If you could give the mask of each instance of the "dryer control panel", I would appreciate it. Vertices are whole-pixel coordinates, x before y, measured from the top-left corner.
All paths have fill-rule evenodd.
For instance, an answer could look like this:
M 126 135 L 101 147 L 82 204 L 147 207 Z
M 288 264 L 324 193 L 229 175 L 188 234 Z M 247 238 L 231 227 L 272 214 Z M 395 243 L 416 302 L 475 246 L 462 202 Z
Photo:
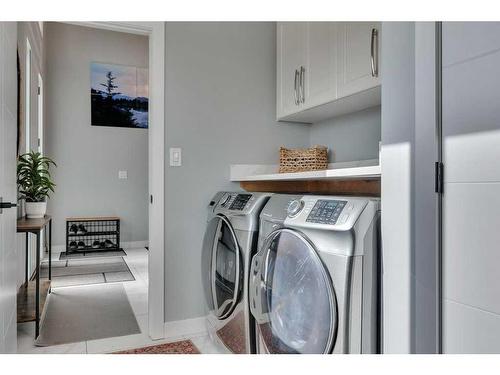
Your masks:
M 331 230 L 348 230 L 352 227 L 368 202 L 368 199 L 364 198 L 333 196 L 319 196 L 307 195 L 300 198 L 301 203 L 300 207 L 294 215 L 289 214 L 285 220 L 285 225 L 289 225 L 306 228 L 313 228 Z
M 343 210 L 347 203 L 347 201 L 343 200 L 336 200 L 318 199 L 307 217 L 306 222 L 313 223 L 326 224 L 335 225 L 337 222 Z

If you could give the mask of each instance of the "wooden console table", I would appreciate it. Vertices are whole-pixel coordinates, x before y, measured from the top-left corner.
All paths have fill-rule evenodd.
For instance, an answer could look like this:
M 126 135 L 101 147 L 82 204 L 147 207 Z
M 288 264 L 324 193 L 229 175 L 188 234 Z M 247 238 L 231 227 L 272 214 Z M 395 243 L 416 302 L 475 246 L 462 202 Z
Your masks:
M 18 323 L 24 322 L 35 321 L 35 339 L 38 338 L 40 325 L 40 302 L 42 302 L 42 311 L 48 293 L 50 293 L 50 289 L 52 252 L 52 220 L 51 216 L 47 215 L 43 218 L 37 219 L 32 219 L 22 218 L 17 220 L 17 233 L 26 233 L 26 252 L 25 275 L 25 283 L 20 289 L 17 296 L 18 304 L 17 319 Z M 41 266 L 40 251 L 40 241 L 41 231 L 48 226 L 49 231 L 48 236 L 48 254 L 49 258 L 48 281 L 43 283 L 43 293 L 41 298 L 40 291 L 41 284 L 40 281 L 40 270 Z M 29 233 L 36 234 L 36 251 L 35 286 L 30 282 L 28 262 L 28 249 Z M 33 293 L 36 297 L 33 305 Z

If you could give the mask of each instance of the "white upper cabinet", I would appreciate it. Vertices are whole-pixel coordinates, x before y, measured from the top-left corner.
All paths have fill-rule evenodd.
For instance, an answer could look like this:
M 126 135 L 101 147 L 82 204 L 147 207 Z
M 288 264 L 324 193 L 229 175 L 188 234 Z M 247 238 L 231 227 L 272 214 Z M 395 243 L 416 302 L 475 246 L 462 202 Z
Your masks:
M 303 57 L 305 53 L 306 38 L 306 24 L 295 22 L 278 23 L 277 34 L 278 42 L 277 61 L 277 109 L 278 117 L 282 117 L 294 113 L 301 104 L 299 97 L 300 66 L 304 64 Z
M 337 99 L 337 64 L 338 56 L 335 42 L 337 24 L 330 22 L 312 22 L 306 24 L 306 52 L 302 78 L 300 88 L 304 87 L 303 104 L 304 109 L 313 107 Z
M 338 92 L 340 97 L 348 96 L 373 87 L 380 85 L 379 72 L 380 72 L 379 61 L 379 53 L 378 46 L 380 39 L 380 23 L 368 22 L 347 22 L 338 24 L 338 41 L 339 71 Z
M 380 104 L 380 63 L 379 59 L 380 37 L 380 23 L 364 22 L 341 23 L 337 22 L 289 22 L 277 24 L 277 120 L 310 123 L 375 106 Z

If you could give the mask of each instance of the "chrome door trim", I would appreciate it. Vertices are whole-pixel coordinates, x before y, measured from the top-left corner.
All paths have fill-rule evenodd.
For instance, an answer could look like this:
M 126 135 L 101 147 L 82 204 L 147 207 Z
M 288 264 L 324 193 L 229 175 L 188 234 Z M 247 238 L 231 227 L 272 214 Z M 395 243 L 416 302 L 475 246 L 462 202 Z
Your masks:
M 212 260 L 211 264 L 212 270 L 211 271 L 212 296 L 214 307 L 216 317 L 220 320 L 227 318 L 233 311 L 237 303 L 239 293 L 240 273 L 240 248 L 234 231 L 229 221 L 222 215 L 218 214 L 215 216 L 219 221 L 216 229 L 212 251 Z M 228 309 L 227 313 L 223 314 L 219 313 L 228 305 L 226 303 L 219 307 L 217 302 L 216 287 L 217 250 L 220 232 L 224 222 L 229 229 L 236 248 L 236 252 L 235 256 L 236 260 L 235 283 L 233 298 L 231 302 L 233 306 Z
M 378 31 L 376 28 L 372 28 L 371 35 L 371 48 L 370 55 L 371 73 L 372 77 L 378 77 Z M 376 43 L 376 47 L 375 49 L 375 45 Z M 375 55 L 376 53 L 376 57 L 375 59 Z
M 300 241 L 304 242 L 311 252 L 313 257 L 323 266 L 320 269 L 326 284 L 331 312 L 332 325 L 331 325 L 327 343 L 323 354 L 327 354 L 332 352 L 336 339 L 338 324 L 338 312 L 335 292 L 331 278 L 320 256 L 312 243 L 305 235 L 298 231 L 286 228 L 280 228 L 270 233 L 264 241 L 261 249 L 257 255 L 266 260 L 259 265 L 259 276 L 262 277 L 263 266 L 266 268 L 264 279 L 264 287 L 267 283 L 267 266 L 268 256 L 270 252 L 269 247 L 270 243 L 280 234 L 285 232 L 297 237 Z M 270 352 L 264 340 L 260 340 L 266 347 L 267 352 Z M 260 328 L 257 323 L 257 327 L 260 334 Z M 260 298 L 260 288 L 258 297 Z

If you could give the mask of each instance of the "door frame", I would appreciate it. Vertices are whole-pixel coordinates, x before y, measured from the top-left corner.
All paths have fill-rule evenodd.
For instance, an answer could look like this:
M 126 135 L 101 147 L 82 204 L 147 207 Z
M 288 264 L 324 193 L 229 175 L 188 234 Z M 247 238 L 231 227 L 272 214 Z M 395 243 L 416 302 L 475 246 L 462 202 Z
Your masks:
M 149 208 L 148 212 L 149 222 L 149 254 L 148 271 L 149 275 L 148 298 L 148 319 L 149 335 L 153 340 L 165 338 L 165 319 L 164 312 L 165 286 L 164 282 L 165 265 L 164 261 L 165 227 L 164 199 L 165 171 L 165 115 L 164 111 L 165 103 L 165 22 L 66 22 L 76 25 L 113 31 L 148 36 L 149 40 L 149 113 L 148 146 L 148 156 Z

